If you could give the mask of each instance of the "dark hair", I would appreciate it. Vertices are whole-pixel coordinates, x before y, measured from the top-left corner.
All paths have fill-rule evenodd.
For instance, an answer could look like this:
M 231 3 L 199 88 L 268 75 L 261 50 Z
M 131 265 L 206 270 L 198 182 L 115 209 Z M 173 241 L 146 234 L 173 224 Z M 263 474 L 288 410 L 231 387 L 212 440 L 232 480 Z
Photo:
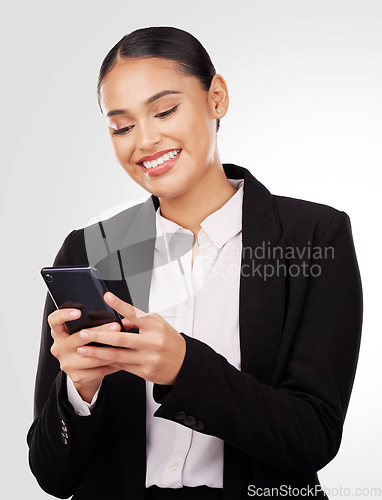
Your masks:
M 194 76 L 198 79 L 204 90 L 208 92 L 213 77 L 216 73 L 215 68 L 207 52 L 200 42 L 191 34 L 183 30 L 173 27 L 164 27 L 149 27 L 136 30 L 124 36 L 108 53 L 102 63 L 99 74 L 97 88 L 98 101 L 100 101 L 100 88 L 103 80 L 107 74 L 114 66 L 119 59 L 140 58 L 160 58 L 169 60 L 178 63 L 179 69 L 187 75 Z M 218 118 L 217 123 L 217 131 L 221 122 Z

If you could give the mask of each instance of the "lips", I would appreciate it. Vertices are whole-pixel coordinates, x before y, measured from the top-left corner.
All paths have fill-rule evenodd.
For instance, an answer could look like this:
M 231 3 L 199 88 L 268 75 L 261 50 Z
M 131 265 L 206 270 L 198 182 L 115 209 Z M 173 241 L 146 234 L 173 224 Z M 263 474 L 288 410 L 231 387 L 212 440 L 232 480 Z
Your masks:
M 182 150 L 180 149 L 171 149 L 158 152 L 154 155 L 141 158 L 137 163 L 144 171 L 147 175 L 152 176 L 157 176 L 165 173 L 171 169 L 177 162 L 181 154 Z
M 180 151 L 182 150 L 178 149 L 172 148 L 174 149 L 166 149 L 162 151 L 158 151 L 155 155 L 149 156 L 145 156 L 136 162 L 142 166 L 144 162 L 154 161 L 166 154 L 176 151 Z

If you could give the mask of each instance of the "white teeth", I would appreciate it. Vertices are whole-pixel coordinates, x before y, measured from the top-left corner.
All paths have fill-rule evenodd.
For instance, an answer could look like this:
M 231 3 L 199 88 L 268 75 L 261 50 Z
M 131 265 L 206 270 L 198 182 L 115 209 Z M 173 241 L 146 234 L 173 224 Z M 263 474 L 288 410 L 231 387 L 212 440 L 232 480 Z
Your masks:
M 143 162 L 144 167 L 147 169 L 153 168 L 164 163 L 166 161 L 177 156 L 180 152 L 182 150 L 178 149 L 180 150 L 173 150 L 156 159 L 156 160 L 151 161 Z

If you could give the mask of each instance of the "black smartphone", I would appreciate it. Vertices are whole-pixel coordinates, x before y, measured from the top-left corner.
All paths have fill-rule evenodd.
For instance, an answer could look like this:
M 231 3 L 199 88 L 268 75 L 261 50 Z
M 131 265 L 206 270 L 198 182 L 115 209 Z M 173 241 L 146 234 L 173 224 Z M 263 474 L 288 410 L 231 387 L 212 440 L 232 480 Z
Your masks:
M 81 318 L 65 322 L 70 334 L 78 331 L 82 329 L 89 328 L 112 322 L 119 322 L 122 331 L 126 331 L 122 323 L 120 314 L 110 307 L 104 300 L 103 296 L 108 291 L 97 269 L 89 266 L 58 266 L 54 267 L 46 267 L 41 270 L 42 276 L 47 286 L 53 301 L 58 309 L 69 308 L 73 308 L 81 310 Z M 135 329 L 130 329 L 134 334 L 139 331 Z

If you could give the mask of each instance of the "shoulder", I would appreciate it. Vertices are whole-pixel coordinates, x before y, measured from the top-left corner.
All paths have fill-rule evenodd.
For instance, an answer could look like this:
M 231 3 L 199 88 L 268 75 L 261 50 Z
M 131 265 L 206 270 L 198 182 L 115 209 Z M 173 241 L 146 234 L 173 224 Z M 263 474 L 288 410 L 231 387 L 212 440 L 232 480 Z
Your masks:
M 67 264 L 74 265 L 88 265 L 93 258 L 90 258 L 94 252 L 104 254 L 105 249 L 113 242 L 117 244 L 118 240 L 127 233 L 141 211 L 146 204 L 153 205 L 152 203 L 148 203 L 150 198 L 144 202 L 140 201 L 133 205 L 129 204 L 128 208 L 125 208 L 109 217 L 100 216 L 93 219 L 89 224 L 84 227 L 76 229 L 67 235 L 58 253 L 55 261 L 55 265 L 63 265 Z
M 314 221 L 315 220 L 322 220 L 324 223 L 332 219 L 342 212 L 335 208 L 321 203 L 272 194 L 272 197 L 275 208 L 280 217 L 285 220 L 295 220 L 301 222 L 304 220 Z
M 313 242 L 320 242 L 328 230 L 335 227 L 350 226 L 350 221 L 348 215 L 343 211 L 327 205 L 315 202 L 283 196 L 276 195 L 272 195 L 274 209 L 280 225 L 282 238 L 285 240 L 297 240 L 303 237 Z
M 290 197 L 272 194 L 248 169 L 231 164 L 224 164 L 223 167 L 228 178 L 239 179 L 244 179 L 243 220 L 243 227 L 259 237 L 273 241 L 279 241 L 291 244 L 306 244 L 306 242 L 319 242 L 331 227 L 335 232 L 337 228 L 349 230 L 350 226 L 349 218 L 345 212 L 324 204 Z

